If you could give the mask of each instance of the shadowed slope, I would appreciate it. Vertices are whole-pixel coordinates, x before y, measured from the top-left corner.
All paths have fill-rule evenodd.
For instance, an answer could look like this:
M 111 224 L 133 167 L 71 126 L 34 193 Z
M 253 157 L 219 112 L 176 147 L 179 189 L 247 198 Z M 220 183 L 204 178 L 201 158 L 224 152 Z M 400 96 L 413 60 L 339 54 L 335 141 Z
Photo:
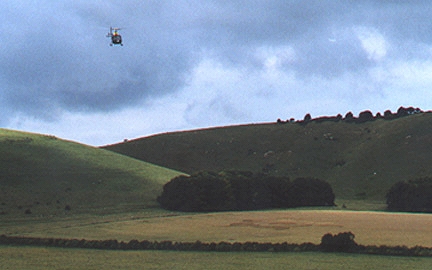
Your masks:
M 166 167 L 190 173 L 202 170 L 218 171 L 235 169 L 289 176 L 292 180 L 297 177 L 309 176 L 327 180 L 332 186 L 337 198 L 376 200 L 383 202 L 387 191 L 394 182 L 432 175 L 430 163 L 432 159 L 432 113 L 422 113 L 392 120 L 378 119 L 361 123 L 354 123 L 325 121 L 323 122 L 313 121 L 304 125 L 296 123 L 278 123 L 235 126 L 169 133 L 133 140 L 123 143 L 106 146 L 104 148 Z

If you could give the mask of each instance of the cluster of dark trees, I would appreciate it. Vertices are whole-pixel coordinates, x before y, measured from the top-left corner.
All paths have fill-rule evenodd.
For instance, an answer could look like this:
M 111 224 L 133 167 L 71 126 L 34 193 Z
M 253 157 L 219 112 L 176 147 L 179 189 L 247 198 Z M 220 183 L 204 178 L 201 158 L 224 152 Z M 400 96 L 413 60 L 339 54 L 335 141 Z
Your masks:
M 355 236 L 353 233 L 349 232 L 343 232 L 345 233 L 340 233 L 336 235 L 333 235 L 329 233 L 324 235 L 321 240 L 321 248 L 323 251 L 332 252 L 353 252 L 358 249 L 359 245 L 354 241 Z
M 211 172 L 199 172 L 190 176 L 179 176 L 164 185 L 162 194 L 157 199 L 162 207 L 169 210 L 195 212 L 227 211 L 252 210 L 275 208 L 286 208 L 304 206 L 333 206 L 335 197 L 331 186 L 323 180 L 311 178 L 298 178 L 291 182 L 288 177 L 278 177 L 257 173 L 237 171 L 224 171 L 219 173 Z
M 205 243 L 200 241 L 192 242 L 152 241 L 142 240 L 144 241 L 132 240 L 126 242 L 114 240 L 91 240 L 79 239 L 45 238 L 0 235 L 0 245 L 36 246 L 45 247 L 72 248 L 80 248 L 110 250 L 161 250 L 184 251 L 223 252 L 304 252 L 308 251 L 319 252 L 339 252 L 369 254 L 400 256 L 417 256 L 432 257 L 432 247 L 427 247 L 417 246 L 410 248 L 403 246 L 367 246 L 359 245 L 353 240 L 355 235 L 350 232 L 345 232 L 335 235 L 327 234 L 322 237 L 320 244 L 307 243 L 297 244 L 291 244 L 286 242 L 280 243 L 238 242 L 217 242 Z
M 352 113 L 348 112 L 343 120 L 348 123 L 363 123 L 369 121 L 373 121 L 378 119 L 391 120 L 415 114 L 423 113 L 422 109 L 410 107 L 407 108 L 403 107 L 399 107 L 399 108 L 396 113 L 392 113 L 390 110 L 386 110 L 382 116 L 379 112 L 374 116 L 369 110 L 364 111 L 359 114 L 358 118 L 354 117 Z
M 413 180 L 405 181 L 398 182 L 393 185 L 387 193 L 386 196 L 388 210 L 393 211 L 420 212 L 425 212 L 432 213 L 432 177 L 426 177 Z
M 416 114 L 423 113 L 422 109 L 411 107 L 406 108 L 401 106 L 396 113 L 392 113 L 390 110 L 386 110 L 382 116 L 379 112 L 374 116 L 371 111 L 367 110 L 360 113 L 358 117 L 355 117 L 352 112 L 347 112 L 344 118 L 340 113 L 336 116 L 325 116 L 316 118 L 312 118 L 310 114 L 306 114 L 302 120 L 295 121 L 292 117 L 290 120 L 284 121 L 278 119 L 276 122 L 280 124 L 285 123 L 298 123 L 302 125 L 305 125 L 311 122 L 321 123 L 326 121 L 335 122 L 343 121 L 347 123 L 363 123 L 369 121 L 373 121 L 378 119 L 391 120 L 410 115 Z

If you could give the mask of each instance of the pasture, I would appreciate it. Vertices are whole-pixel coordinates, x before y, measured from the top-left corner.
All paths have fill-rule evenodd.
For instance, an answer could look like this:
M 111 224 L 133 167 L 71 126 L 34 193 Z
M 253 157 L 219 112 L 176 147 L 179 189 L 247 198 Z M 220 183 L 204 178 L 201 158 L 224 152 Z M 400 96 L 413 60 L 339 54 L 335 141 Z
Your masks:
M 216 252 L 182 252 L 160 251 L 110 251 L 31 247 L 0 247 L 0 269 L 7 269 L 94 269 L 226 269 L 319 269 L 323 270 L 328 269 L 334 270 L 341 269 L 390 269 L 394 270 L 401 269 L 430 269 L 432 265 L 432 258 L 397 257 L 386 256 L 307 252 L 303 253 L 254 253 L 236 252 L 232 253 Z

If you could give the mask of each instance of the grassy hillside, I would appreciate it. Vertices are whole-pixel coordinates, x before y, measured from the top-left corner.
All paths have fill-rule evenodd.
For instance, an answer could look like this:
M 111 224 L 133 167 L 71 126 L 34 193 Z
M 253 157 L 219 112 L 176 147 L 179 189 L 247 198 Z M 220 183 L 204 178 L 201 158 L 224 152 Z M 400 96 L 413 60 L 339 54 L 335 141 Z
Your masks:
M 266 172 L 276 175 L 287 175 L 291 177 L 310 176 L 327 180 L 333 187 L 337 198 L 372 201 L 384 201 L 385 194 L 392 184 L 398 181 L 432 175 L 432 167 L 429 162 L 432 158 L 432 113 L 421 113 L 391 120 L 380 119 L 363 123 L 329 122 L 311 122 L 306 125 L 295 123 L 277 123 L 234 126 L 183 132 L 168 133 L 134 140 L 104 147 L 107 149 L 176 170 L 192 173 L 201 170 L 210 170 L 217 171 L 230 169 Z
M 54 137 L 0 129 L 0 211 L 1 215 L 22 214 L 27 211 L 34 215 L 58 214 L 91 211 L 95 209 L 109 211 L 114 208 L 134 206 L 138 207 L 156 205 L 155 197 L 160 193 L 163 184 L 180 173 L 153 165 L 109 151 L 62 140 Z

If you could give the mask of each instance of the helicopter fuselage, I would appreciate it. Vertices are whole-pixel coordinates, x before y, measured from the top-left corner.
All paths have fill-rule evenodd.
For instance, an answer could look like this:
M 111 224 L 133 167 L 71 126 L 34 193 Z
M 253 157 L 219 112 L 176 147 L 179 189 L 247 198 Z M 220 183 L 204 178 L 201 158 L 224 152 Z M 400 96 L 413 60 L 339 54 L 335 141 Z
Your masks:
M 112 43 L 112 44 L 119 45 L 123 45 L 122 43 L 122 39 L 120 35 L 118 34 L 116 35 L 112 35 L 111 39 Z
M 119 45 L 123 46 L 122 42 L 122 38 L 120 34 L 118 34 L 118 30 L 120 30 L 120 28 L 116 28 L 110 27 L 110 31 L 107 35 L 107 37 L 111 37 L 111 42 L 110 46 L 115 45 Z

